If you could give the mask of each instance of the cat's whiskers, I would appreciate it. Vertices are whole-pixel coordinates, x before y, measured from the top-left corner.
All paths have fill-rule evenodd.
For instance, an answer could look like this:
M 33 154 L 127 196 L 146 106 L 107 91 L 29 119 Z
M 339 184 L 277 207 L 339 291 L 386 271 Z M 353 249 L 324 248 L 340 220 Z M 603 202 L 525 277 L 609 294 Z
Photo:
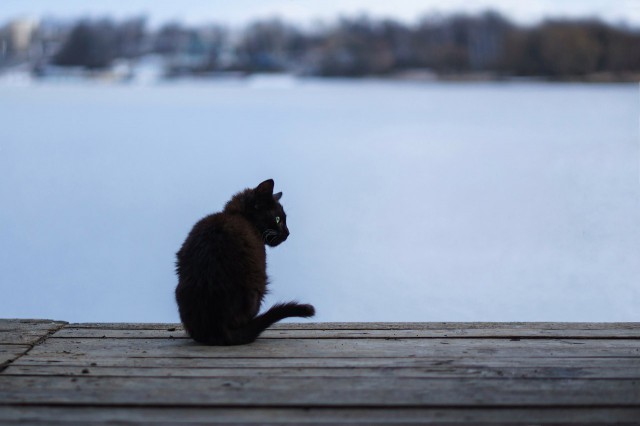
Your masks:
M 276 236 L 277 238 L 278 233 L 274 230 L 270 229 L 268 229 L 264 231 L 262 235 L 263 241 L 268 242 L 266 243 L 271 243 Z
M 278 235 L 278 232 L 274 230 L 270 229 L 268 229 L 264 232 L 263 236 L 263 240 L 269 244 L 271 244 Z

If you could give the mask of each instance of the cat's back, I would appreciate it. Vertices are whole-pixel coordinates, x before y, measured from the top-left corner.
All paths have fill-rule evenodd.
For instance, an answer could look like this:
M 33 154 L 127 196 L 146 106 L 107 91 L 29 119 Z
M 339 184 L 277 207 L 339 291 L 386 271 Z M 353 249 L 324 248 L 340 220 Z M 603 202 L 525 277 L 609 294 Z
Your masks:
M 194 226 L 177 254 L 179 273 L 186 268 L 225 269 L 231 268 L 237 264 L 239 268 L 250 267 L 254 264 L 259 267 L 265 260 L 264 246 L 259 236 L 248 221 L 240 215 L 219 212 L 205 217 L 198 221 Z

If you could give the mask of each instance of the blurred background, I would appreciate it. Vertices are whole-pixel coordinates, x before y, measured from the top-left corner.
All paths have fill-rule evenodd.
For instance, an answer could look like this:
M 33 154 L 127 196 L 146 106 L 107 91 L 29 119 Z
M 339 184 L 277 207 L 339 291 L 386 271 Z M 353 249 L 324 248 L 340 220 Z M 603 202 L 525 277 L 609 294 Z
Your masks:
M 536 1 L 517 6 L 514 2 L 447 2 L 446 8 L 428 9 L 428 2 L 405 1 L 378 10 L 362 1 L 301 4 L 290 1 L 242 1 L 237 5 L 191 1 L 183 6 L 164 1 L 153 3 L 139 0 L 123 5 L 113 1 L 88 6 L 77 0 L 65 0 L 55 5 L 39 0 L 25 6 L 23 2 L 11 1 L 4 5 L 0 64 L 6 72 L 26 72 L 38 78 L 88 77 L 122 81 L 139 80 L 152 74 L 156 78 L 242 76 L 259 72 L 284 73 L 300 76 L 337 76 L 346 77 L 383 76 L 395 78 L 489 80 L 519 77 L 578 81 L 636 81 L 640 68 L 639 6 L 632 6 L 633 2 L 578 1 L 554 2 Z
M 285 245 L 268 250 L 270 293 L 265 304 L 295 299 L 316 305 L 318 321 L 640 321 L 640 154 L 639 145 L 640 4 L 634 1 L 427 1 L 398 0 L 387 5 L 358 0 L 297 2 L 280 0 L 202 1 L 83 1 L 4 0 L 0 13 L 0 317 L 45 318 L 73 321 L 176 321 L 174 256 L 195 221 L 222 208 L 233 193 L 274 177 L 293 233 Z

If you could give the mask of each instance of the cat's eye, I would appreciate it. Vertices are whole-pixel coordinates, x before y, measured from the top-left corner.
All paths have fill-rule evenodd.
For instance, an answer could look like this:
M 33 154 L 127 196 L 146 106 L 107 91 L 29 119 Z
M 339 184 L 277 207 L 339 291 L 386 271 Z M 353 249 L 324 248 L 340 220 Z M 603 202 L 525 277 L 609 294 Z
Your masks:
M 278 216 L 275 217 L 276 224 L 279 224 L 280 222 L 280 217 Z

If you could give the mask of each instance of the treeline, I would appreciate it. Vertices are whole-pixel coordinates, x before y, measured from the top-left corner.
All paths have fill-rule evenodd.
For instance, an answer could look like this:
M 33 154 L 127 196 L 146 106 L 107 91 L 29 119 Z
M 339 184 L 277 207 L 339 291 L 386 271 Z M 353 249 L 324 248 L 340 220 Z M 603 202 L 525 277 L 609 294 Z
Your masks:
M 620 77 L 640 73 L 640 32 L 636 29 L 612 25 L 596 20 L 547 20 L 531 27 L 518 26 L 494 11 L 478 15 L 458 15 L 424 18 L 414 26 L 391 20 L 377 20 L 364 17 L 340 20 L 334 24 L 320 28 L 307 29 L 279 20 L 254 22 L 238 32 L 221 25 L 211 25 L 197 28 L 171 23 L 151 32 L 142 18 L 118 22 L 107 20 L 84 20 L 68 26 L 50 24 L 37 26 L 32 32 L 27 56 L 11 49 L 11 33 L 6 25 L 1 32 L 5 47 L 0 62 L 13 63 L 20 57 L 38 69 L 51 65 L 81 67 L 89 69 L 107 69 L 118 61 L 135 61 L 149 55 L 162 57 L 167 75 L 210 74 L 224 72 L 286 72 L 306 75 L 355 77 L 431 73 L 442 76 L 453 76 L 485 73 L 496 77 L 531 76 L 558 79 L 581 78 L 601 73 Z

